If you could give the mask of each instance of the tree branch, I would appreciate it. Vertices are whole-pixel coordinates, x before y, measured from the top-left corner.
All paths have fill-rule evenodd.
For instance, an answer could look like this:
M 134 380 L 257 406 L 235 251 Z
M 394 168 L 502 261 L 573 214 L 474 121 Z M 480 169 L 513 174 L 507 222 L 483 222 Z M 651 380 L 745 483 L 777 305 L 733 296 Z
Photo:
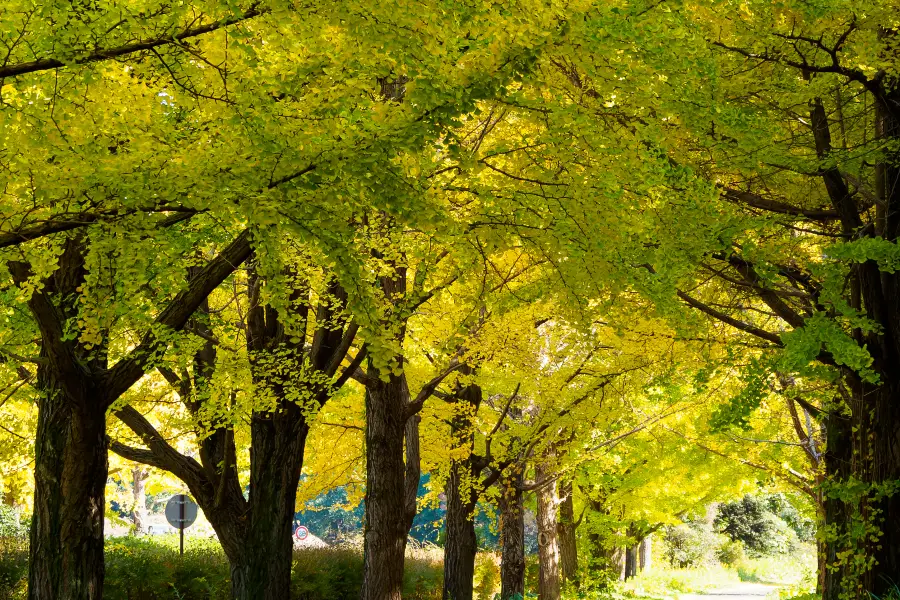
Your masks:
M 734 318 L 705 304 L 681 291 L 677 289 L 677 295 L 689 305 L 714 318 L 740 330 L 773 343 L 778 347 L 782 347 L 783 343 L 778 335 Z
M 446 369 L 433 378 L 422 387 L 414 400 L 407 404 L 404 416 L 404 421 L 420 412 L 428 398 L 433 394 L 437 387 L 445 378 L 465 365 L 465 363 L 460 362 L 454 358 Z
M 190 317 L 211 292 L 236 270 L 238 266 L 248 258 L 252 251 L 249 230 L 244 230 L 214 259 L 209 263 L 191 281 L 188 288 L 177 295 L 156 319 L 150 331 L 145 334 L 140 344 L 105 374 L 104 396 L 103 401 L 108 407 L 144 374 L 144 369 L 153 356 L 165 348 L 166 342 L 160 339 L 154 329 L 161 328 L 178 330 L 184 327 Z
M 193 38 L 264 14 L 269 11 L 255 5 L 241 15 L 218 20 L 208 24 L 185 29 L 181 31 L 146 40 L 123 45 L 116 47 L 97 50 L 67 62 L 54 58 L 44 58 L 29 62 L 19 63 L 0 67 L 0 79 L 15 76 L 60 68 L 69 65 L 81 65 L 115 58 L 171 44 L 179 44 L 181 40 Z

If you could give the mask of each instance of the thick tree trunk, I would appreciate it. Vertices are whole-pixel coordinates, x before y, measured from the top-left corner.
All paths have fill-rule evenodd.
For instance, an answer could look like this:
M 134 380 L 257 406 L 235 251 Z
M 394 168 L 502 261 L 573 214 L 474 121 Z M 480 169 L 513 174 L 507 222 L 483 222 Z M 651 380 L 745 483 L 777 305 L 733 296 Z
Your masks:
M 560 570 L 560 557 L 559 542 L 557 532 L 557 518 L 559 502 L 556 480 L 537 488 L 537 516 L 539 551 L 539 571 L 538 594 L 539 600 L 559 600 L 561 593 Z M 536 481 L 542 481 L 553 476 L 540 466 L 536 470 Z
M 376 367 L 370 363 L 365 397 L 366 413 L 366 461 L 367 467 L 365 505 L 366 519 L 364 533 L 364 575 L 361 600 L 401 600 L 405 551 L 409 527 L 405 507 L 404 433 L 406 421 L 404 416 L 407 400 L 401 376 L 391 375 L 387 381 L 381 380 Z
M 855 454 L 865 466 L 861 469 L 865 480 L 874 486 L 895 485 L 900 479 L 900 382 L 895 381 L 900 377 L 896 371 L 884 376 L 884 384 L 874 389 L 863 389 L 863 397 L 869 401 L 865 406 L 871 409 L 870 413 L 862 412 L 863 426 L 858 428 Z M 859 519 L 868 520 L 880 530 L 880 536 L 866 539 L 866 548 L 875 561 L 872 567 L 862 578 L 860 588 L 866 592 L 866 596 L 885 597 L 894 592 L 900 569 L 900 493 L 896 490 L 879 498 L 877 492 L 872 492 L 861 502 Z
M 475 466 L 479 458 L 473 455 L 474 445 L 474 430 L 472 420 L 482 401 L 482 389 L 473 384 L 457 390 L 455 402 L 461 407 L 452 420 L 452 436 L 455 447 L 464 448 L 467 452 L 466 457 L 453 463 L 446 486 L 447 505 L 443 596 L 444 600 L 472 600 L 474 592 L 474 574 L 477 551 L 477 540 L 474 522 L 474 513 L 480 492 L 479 487 L 481 469 Z M 461 371 L 469 375 L 473 370 L 465 366 Z
M 861 482 L 871 486 L 861 497 L 843 501 L 825 496 L 826 526 L 840 534 L 837 543 L 831 540 L 825 554 L 827 563 L 823 587 L 823 600 L 834 600 L 840 597 L 882 597 L 894 592 L 900 567 L 900 494 L 895 489 L 886 494 L 884 488 L 900 479 L 900 315 L 900 276 L 881 269 L 875 259 L 852 264 L 853 291 L 849 298 L 851 306 L 862 310 L 870 320 L 880 326 L 879 331 L 854 331 L 857 341 L 872 357 L 872 369 L 881 379 L 877 384 L 862 381 L 857 373 L 845 371 L 844 381 L 849 389 L 850 421 L 834 411 L 828 416 L 826 470 L 831 482 L 846 491 Z M 842 174 L 836 168 L 826 169 L 821 174 L 845 233 L 883 239 L 896 244 L 900 230 L 900 153 L 893 149 L 876 164 L 874 183 L 878 200 L 874 229 L 865 228 L 859 210 Z M 884 142 L 896 142 L 900 136 L 900 88 L 893 81 L 876 83 L 879 89 L 875 94 L 875 135 Z M 824 106 L 817 99 L 812 113 L 816 147 L 820 158 L 827 158 L 831 150 L 829 123 Z M 854 559 L 874 559 L 843 564 L 841 551 L 850 553 Z M 878 35 L 889 37 L 897 35 L 893 30 L 884 27 Z
M 629 543 L 624 549 L 624 562 L 623 579 L 627 580 L 637 575 L 639 566 L 639 556 L 640 536 L 638 531 L 634 524 L 629 524 L 627 531 L 627 536 Z
M 250 506 L 249 521 L 240 557 L 232 565 L 232 587 L 234 600 L 290 600 L 290 579 L 293 545 L 292 530 L 297 491 L 301 473 L 308 428 L 299 406 L 290 404 L 280 410 L 278 415 L 255 413 L 251 427 L 252 447 L 249 499 Z
M 141 466 L 137 466 L 132 469 L 132 474 L 133 488 L 132 492 L 133 498 L 133 506 L 132 513 L 134 532 L 136 534 L 146 533 L 146 490 L 145 483 L 148 476 L 148 470 Z
M 515 464 L 513 474 L 501 482 L 502 490 L 500 504 L 501 514 L 500 519 L 502 546 L 501 569 L 501 600 L 509 600 L 515 598 L 524 598 L 525 588 L 525 572 L 526 568 L 524 538 L 525 537 L 523 495 L 521 488 L 523 481 L 521 470 Z
M 560 554 L 561 573 L 564 581 L 573 583 L 577 588 L 578 584 L 578 566 L 576 528 L 574 509 L 573 484 L 570 480 L 560 484 L 559 490 L 560 500 L 558 531 Z
M 35 482 L 34 507 L 30 535 L 30 564 L 28 588 L 28 600 L 99 600 L 102 596 L 104 575 L 103 534 L 106 482 L 108 474 L 107 448 L 103 410 L 74 409 L 76 402 L 65 397 L 46 367 L 38 368 L 38 386 L 41 392 L 35 450 Z
M 477 550 L 477 539 L 472 512 L 475 506 L 472 488 L 473 484 L 469 461 L 461 461 L 451 466 L 451 473 L 446 486 L 447 506 L 444 569 L 444 587 L 443 596 L 444 600 L 472 600 L 474 591 L 474 573 Z

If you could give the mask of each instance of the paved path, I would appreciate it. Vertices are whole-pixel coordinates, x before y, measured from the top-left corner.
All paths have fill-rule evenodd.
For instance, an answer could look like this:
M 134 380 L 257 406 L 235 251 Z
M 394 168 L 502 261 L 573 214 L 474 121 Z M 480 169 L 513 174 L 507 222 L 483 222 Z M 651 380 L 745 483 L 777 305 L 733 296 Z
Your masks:
M 754 583 L 740 583 L 699 594 L 678 594 L 679 600 L 762 600 L 767 596 L 776 592 L 779 586 Z

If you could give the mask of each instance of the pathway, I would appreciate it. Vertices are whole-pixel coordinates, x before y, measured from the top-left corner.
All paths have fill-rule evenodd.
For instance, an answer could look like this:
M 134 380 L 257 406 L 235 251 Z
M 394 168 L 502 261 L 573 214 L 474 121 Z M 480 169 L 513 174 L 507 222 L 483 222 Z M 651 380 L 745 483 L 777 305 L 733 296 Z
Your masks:
M 740 583 L 727 586 L 719 589 L 713 590 L 700 594 L 678 594 L 679 600 L 764 600 L 765 597 L 775 593 L 780 586 L 755 583 Z

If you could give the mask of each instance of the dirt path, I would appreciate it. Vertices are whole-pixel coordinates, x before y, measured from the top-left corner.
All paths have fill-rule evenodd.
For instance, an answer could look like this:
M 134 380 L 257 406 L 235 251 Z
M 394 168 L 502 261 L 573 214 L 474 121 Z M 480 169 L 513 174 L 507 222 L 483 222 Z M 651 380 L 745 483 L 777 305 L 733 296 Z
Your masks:
M 740 583 L 699 594 L 681 594 L 678 596 L 679 600 L 761 600 L 777 591 L 779 586 L 754 583 Z

